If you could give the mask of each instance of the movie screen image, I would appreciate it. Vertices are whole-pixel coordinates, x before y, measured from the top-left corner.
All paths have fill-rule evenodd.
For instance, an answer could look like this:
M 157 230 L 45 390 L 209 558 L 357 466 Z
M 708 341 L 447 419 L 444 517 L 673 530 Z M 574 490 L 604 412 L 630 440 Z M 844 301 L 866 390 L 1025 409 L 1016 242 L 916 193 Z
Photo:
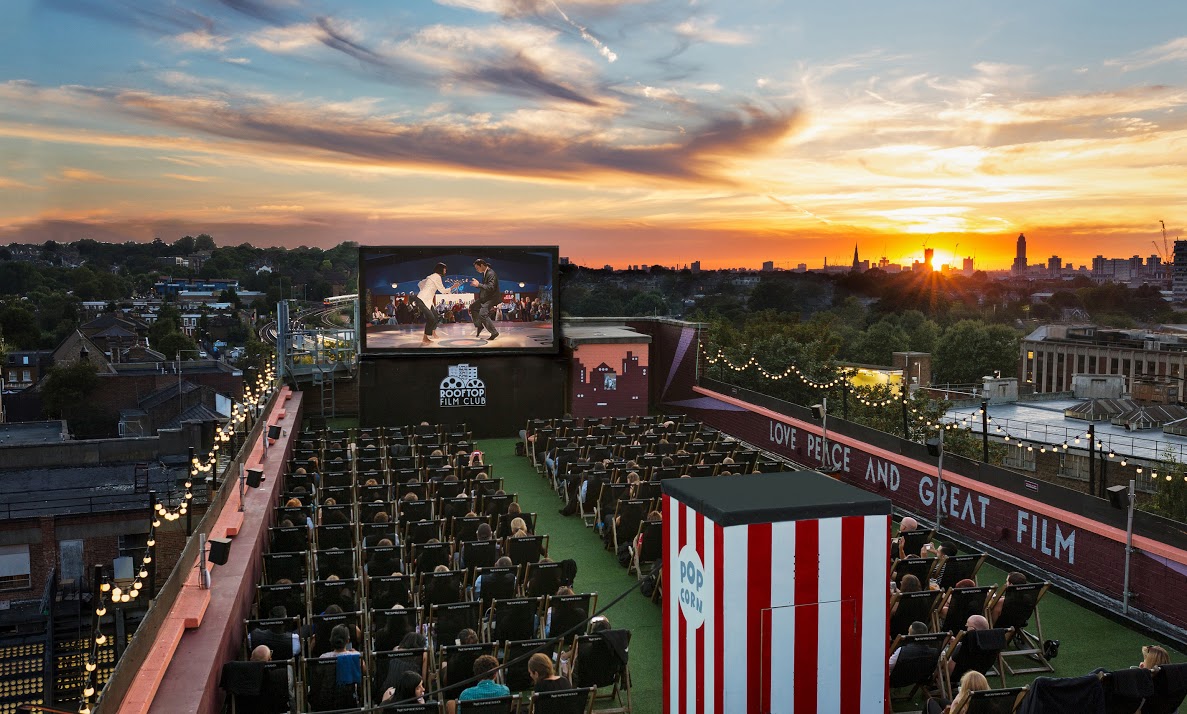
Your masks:
M 421 247 L 371 246 L 360 248 L 360 311 L 365 328 L 361 337 L 363 354 L 466 352 L 557 352 L 558 344 L 554 318 L 554 288 L 559 259 L 558 247 Z

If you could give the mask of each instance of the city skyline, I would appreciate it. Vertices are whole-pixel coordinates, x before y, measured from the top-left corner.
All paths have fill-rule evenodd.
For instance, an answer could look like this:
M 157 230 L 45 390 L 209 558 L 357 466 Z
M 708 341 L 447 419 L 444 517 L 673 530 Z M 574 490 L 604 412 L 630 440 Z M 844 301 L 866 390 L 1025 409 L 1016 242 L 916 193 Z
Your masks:
M 330 246 L 339 243 L 555 243 L 576 262 L 588 265 L 702 263 L 705 269 L 763 263 L 849 265 L 856 240 L 863 260 L 910 264 L 932 248 L 936 266 L 974 255 L 978 268 L 1009 269 L 1019 232 L 1027 235 L 1031 265 L 1056 255 L 1079 266 L 1097 256 L 1151 255 L 1165 219 L 1170 240 L 1183 232 L 1182 166 L 1187 163 L 1187 35 L 1187 8 L 1168 3 L 1133 14 L 1103 1 L 968 9 L 927 1 L 908 10 L 855 0 L 811 8 L 770 0 L 737 3 L 618 0 L 444 0 L 416 3 L 205 0 L 164 5 L 146 0 L 20 0 L 0 8 L 6 41 L 0 48 L 0 242 L 174 239 L 209 232 L 222 244 Z

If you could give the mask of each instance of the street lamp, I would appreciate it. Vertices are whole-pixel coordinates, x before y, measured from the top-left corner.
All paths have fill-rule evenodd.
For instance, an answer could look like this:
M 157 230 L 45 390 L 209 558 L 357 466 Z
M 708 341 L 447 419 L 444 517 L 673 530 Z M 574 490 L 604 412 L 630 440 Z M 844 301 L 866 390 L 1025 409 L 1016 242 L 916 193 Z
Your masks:
M 935 492 L 936 504 L 936 528 L 939 529 L 942 518 L 942 504 L 941 491 L 943 480 L 944 434 L 946 428 L 941 422 L 939 435 L 939 439 L 931 439 L 927 441 L 927 448 L 930 455 L 938 457 L 936 488 Z
M 1132 546 L 1133 522 L 1135 503 L 1136 480 L 1130 480 L 1127 487 L 1121 485 L 1110 487 L 1106 489 L 1110 503 L 1115 508 L 1127 510 L 1127 525 L 1123 588 L 1123 614 L 1128 614 L 1130 593 L 1129 589 Z

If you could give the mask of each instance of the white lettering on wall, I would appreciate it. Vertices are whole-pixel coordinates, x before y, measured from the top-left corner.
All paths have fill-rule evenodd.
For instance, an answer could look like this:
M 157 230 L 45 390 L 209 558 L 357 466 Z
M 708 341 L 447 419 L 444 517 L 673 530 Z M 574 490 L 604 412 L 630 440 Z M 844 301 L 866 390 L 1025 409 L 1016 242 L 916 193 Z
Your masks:
M 1017 518 L 1016 539 L 1017 543 L 1026 545 L 1034 551 L 1058 560 L 1065 560 L 1070 564 L 1074 564 L 1075 539 L 1076 533 L 1075 529 L 1070 529 L 1065 534 L 1058 520 L 1050 525 L 1047 518 L 1019 509 Z

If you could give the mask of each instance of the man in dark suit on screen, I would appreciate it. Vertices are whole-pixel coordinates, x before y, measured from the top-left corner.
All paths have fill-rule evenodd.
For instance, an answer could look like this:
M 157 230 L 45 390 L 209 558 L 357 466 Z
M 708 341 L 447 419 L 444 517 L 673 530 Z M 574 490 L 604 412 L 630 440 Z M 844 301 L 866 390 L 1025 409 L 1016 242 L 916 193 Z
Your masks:
M 480 336 L 484 328 L 490 333 L 488 340 L 494 340 L 499 336 L 499 332 L 495 329 L 491 316 L 491 311 L 502 299 L 497 274 L 484 259 L 480 258 L 474 261 L 474 266 L 481 276 L 481 282 L 477 279 L 471 279 L 471 285 L 480 289 L 472 306 L 473 321 L 477 329 L 476 337 Z

